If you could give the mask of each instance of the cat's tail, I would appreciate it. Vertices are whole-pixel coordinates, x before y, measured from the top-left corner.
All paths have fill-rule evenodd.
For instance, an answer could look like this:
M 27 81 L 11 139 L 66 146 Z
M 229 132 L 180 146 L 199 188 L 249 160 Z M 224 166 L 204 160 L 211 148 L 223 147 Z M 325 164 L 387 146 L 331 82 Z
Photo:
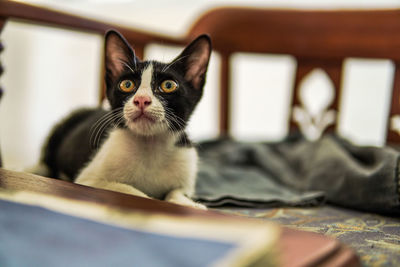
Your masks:
M 61 173 L 60 173 L 57 162 L 57 155 L 61 144 L 67 135 L 78 125 L 87 118 L 93 113 L 93 109 L 83 108 L 75 111 L 54 126 L 46 140 L 41 153 L 41 158 L 39 164 L 27 170 L 32 173 L 48 177 L 55 178 L 72 181 L 72 178 L 66 177 Z

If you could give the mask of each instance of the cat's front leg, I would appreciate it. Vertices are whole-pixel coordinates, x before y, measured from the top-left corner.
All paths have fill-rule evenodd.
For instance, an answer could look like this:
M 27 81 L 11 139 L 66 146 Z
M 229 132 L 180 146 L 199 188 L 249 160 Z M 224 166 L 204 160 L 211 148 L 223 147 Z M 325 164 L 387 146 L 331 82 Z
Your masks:
M 76 183 L 80 184 L 94 187 L 113 191 L 122 193 L 129 194 L 142 197 L 149 198 L 146 194 L 135 188 L 134 187 L 127 184 L 116 182 L 112 182 L 99 180 L 89 179 L 77 179 Z
M 183 189 L 175 189 L 171 191 L 166 195 L 165 200 L 169 202 L 181 205 L 192 207 L 204 210 L 207 210 L 207 207 L 205 205 L 198 203 L 195 202 L 191 199 L 185 195 Z

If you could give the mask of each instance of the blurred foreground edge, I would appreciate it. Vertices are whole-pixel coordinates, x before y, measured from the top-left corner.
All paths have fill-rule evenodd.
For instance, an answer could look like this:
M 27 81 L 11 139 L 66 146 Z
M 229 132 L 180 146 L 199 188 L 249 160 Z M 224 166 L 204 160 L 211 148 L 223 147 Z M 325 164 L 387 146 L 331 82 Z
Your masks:
M 164 215 L 177 217 L 183 220 L 190 219 L 198 220 L 205 219 L 219 220 L 224 221 L 228 219 L 237 224 L 254 221 L 254 220 L 236 216 L 224 215 L 215 211 L 203 211 L 173 204 L 162 201 L 138 197 L 106 190 L 98 189 L 63 181 L 30 174 L 0 169 L 0 189 L 7 191 L 25 191 L 63 198 L 71 200 L 77 200 L 117 209 L 127 209 L 133 212 L 138 212 L 156 215 Z M 279 257 L 278 261 L 280 266 L 360 266 L 359 259 L 352 250 L 335 240 L 319 234 L 296 230 L 284 227 L 280 227 L 277 247 L 279 251 Z

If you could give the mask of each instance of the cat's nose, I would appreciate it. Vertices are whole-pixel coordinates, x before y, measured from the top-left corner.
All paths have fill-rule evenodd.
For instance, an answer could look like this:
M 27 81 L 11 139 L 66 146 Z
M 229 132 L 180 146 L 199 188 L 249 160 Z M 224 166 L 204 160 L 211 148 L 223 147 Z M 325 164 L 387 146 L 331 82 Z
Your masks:
M 138 95 L 134 97 L 133 101 L 134 105 L 141 109 L 144 109 L 152 103 L 150 96 L 142 95 Z

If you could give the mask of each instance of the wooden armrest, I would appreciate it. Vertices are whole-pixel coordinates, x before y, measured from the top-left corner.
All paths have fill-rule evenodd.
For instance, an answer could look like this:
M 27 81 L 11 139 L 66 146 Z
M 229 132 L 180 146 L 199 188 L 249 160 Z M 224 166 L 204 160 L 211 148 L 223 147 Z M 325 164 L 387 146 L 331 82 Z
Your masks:
M 60 180 L 40 176 L 22 172 L 16 172 L 0 168 L 0 188 L 18 191 L 28 191 L 52 195 L 81 201 L 94 202 L 100 204 L 115 206 L 123 208 L 154 212 L 166 213 L 176 215 L 184 215 L 217 216 L 220 214 L 214 213 L 208 213 L 204 211 L 195 209 L 190 209 L 163 201 L 152 199 L 147 199 L 135 196 L 86 186 Z

